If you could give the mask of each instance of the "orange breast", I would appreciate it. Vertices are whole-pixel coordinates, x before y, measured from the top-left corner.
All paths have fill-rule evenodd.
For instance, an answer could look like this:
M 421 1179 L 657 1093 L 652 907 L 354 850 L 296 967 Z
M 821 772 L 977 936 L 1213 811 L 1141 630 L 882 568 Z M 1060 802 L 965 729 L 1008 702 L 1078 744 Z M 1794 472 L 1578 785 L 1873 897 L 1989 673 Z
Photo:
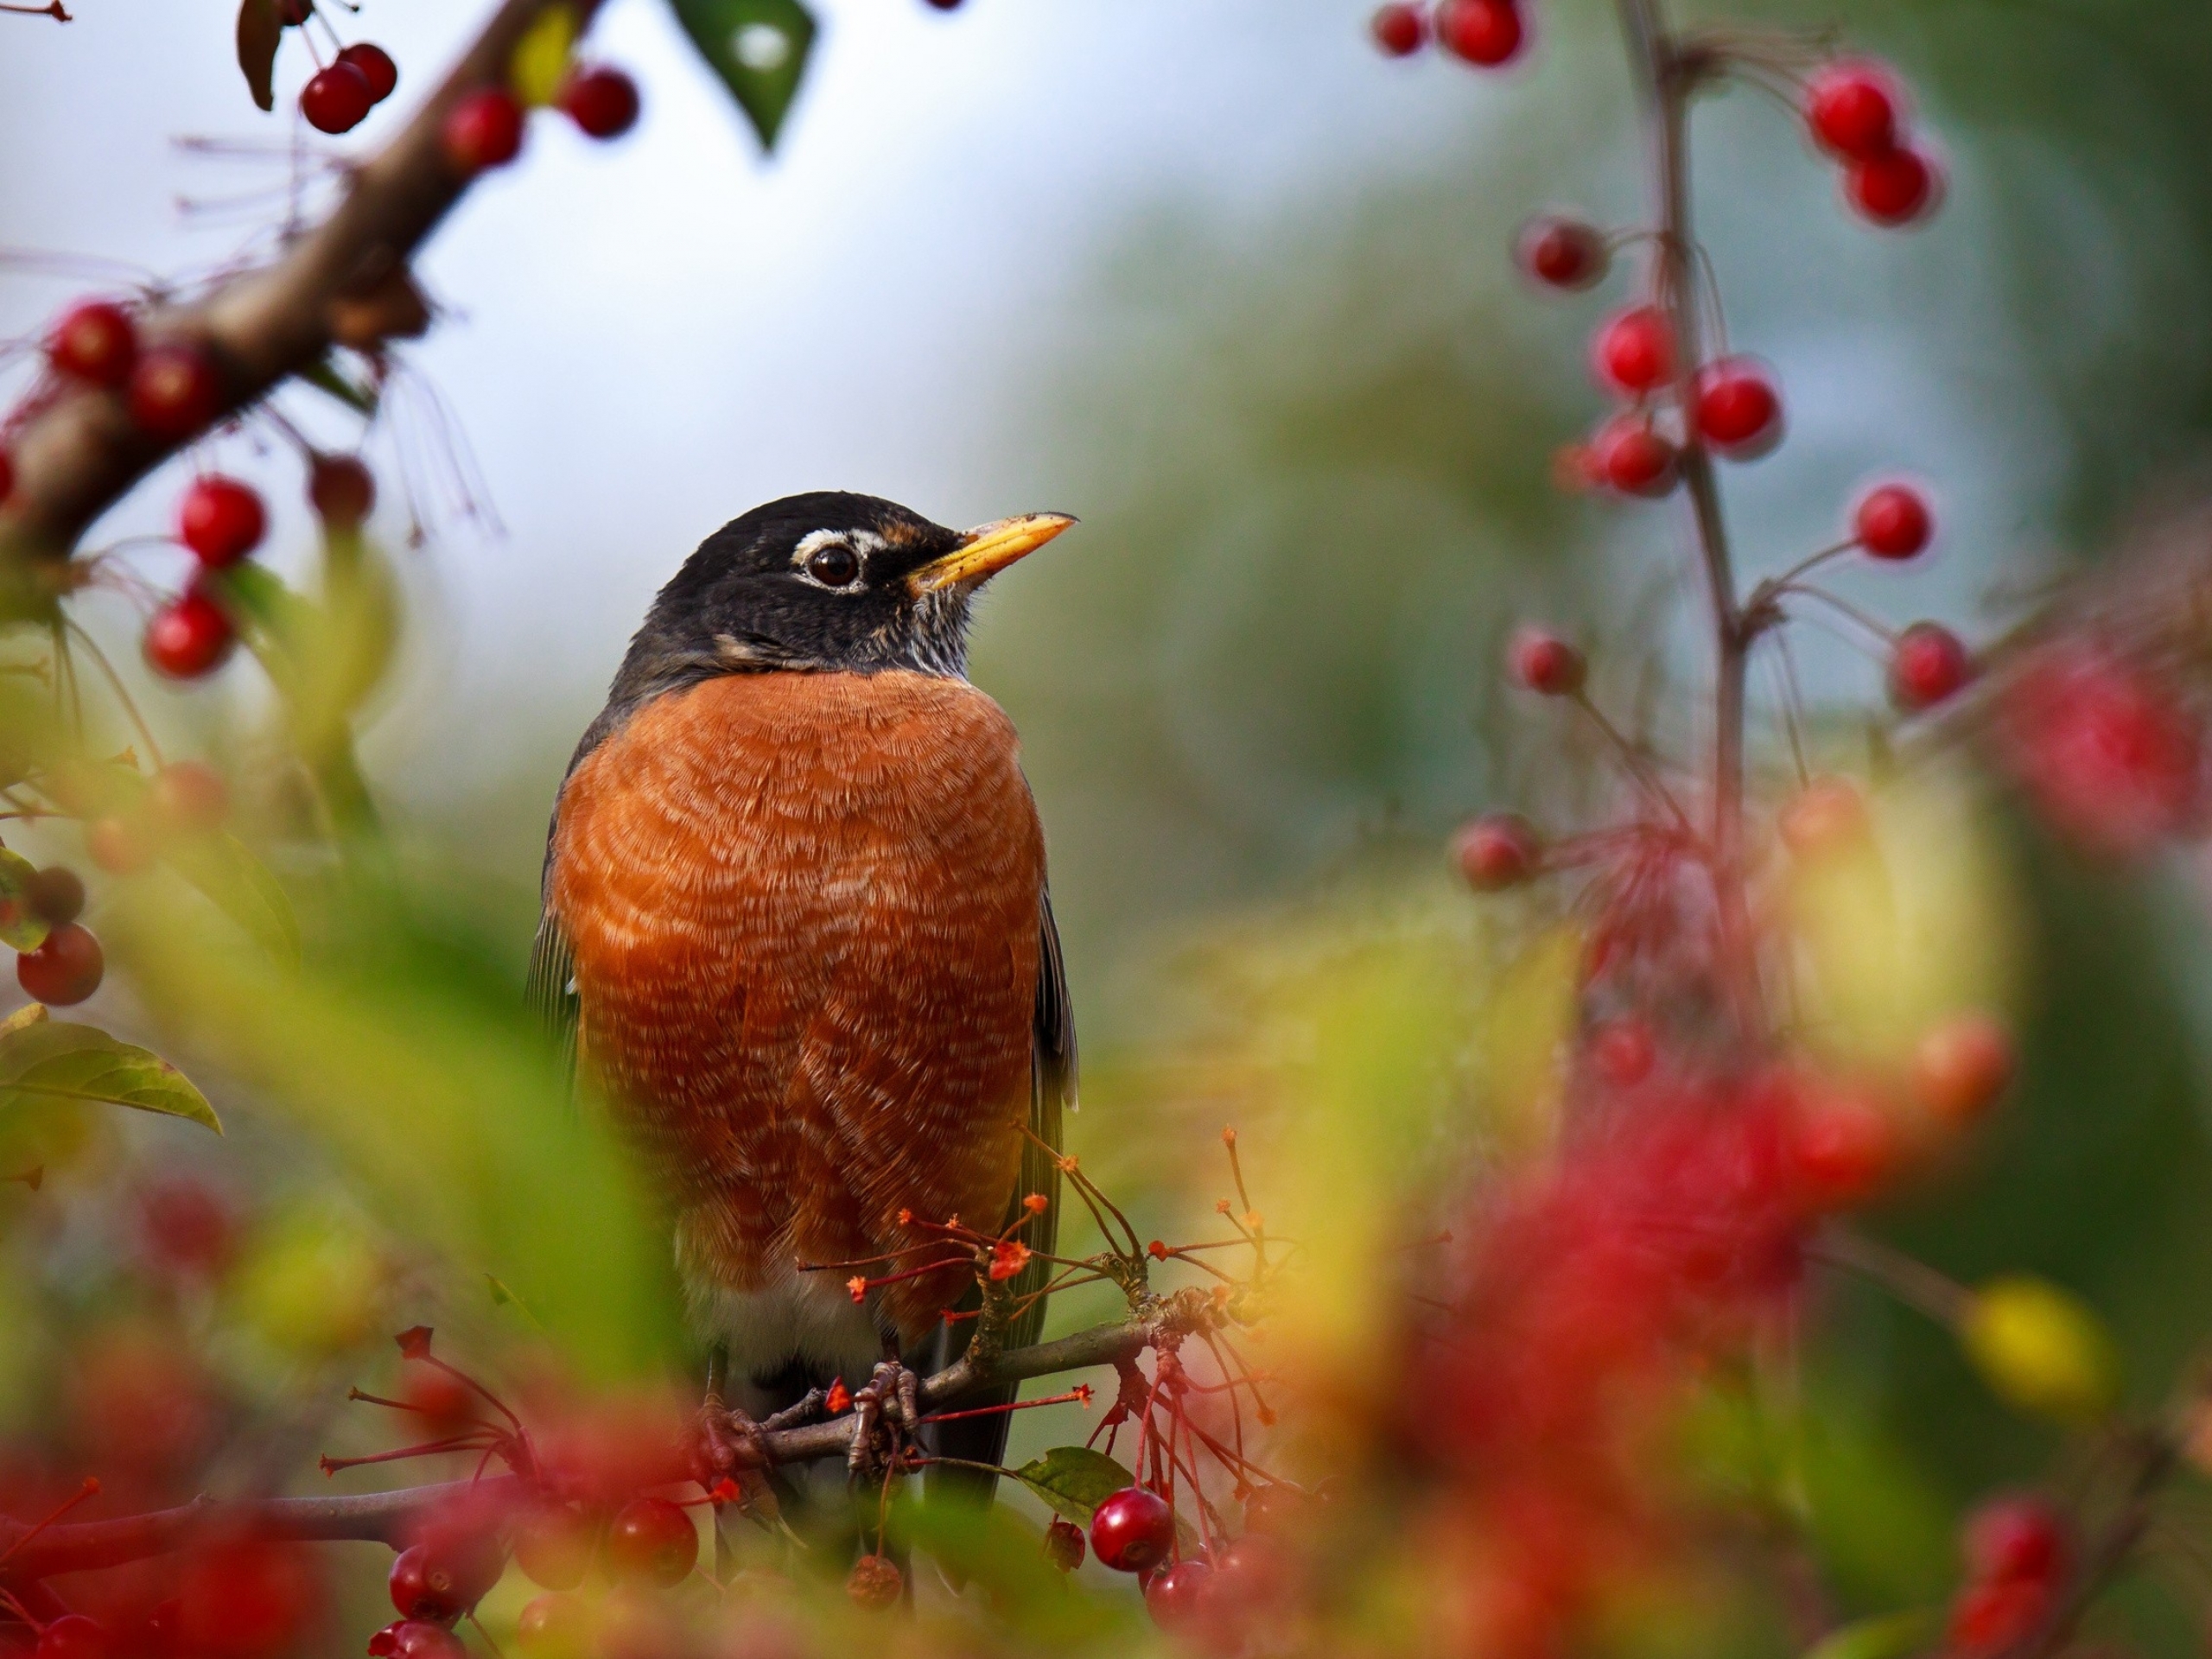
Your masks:
M 1009 721 L 992 700 L 966 683 L 902 671 L 867 676 L 781 672 L 721 677 L 650 703 L 575 771 L 560 799 L 548 897 L 573 946 L 583 1060 L 658 1165 L 676 1206 L 679 1264 L 696 1285 L 750 1292 L 796 1256 L 825 1262 L 868 1255 L 912 1242 L 894 1220 L 899 1209 L 995 1227 L 1013 1192 L 1028 1093 L 1044 845 Z M 909 1340 L 928 1326 L 960 1279 L 893 1286 L 887 1310 Z

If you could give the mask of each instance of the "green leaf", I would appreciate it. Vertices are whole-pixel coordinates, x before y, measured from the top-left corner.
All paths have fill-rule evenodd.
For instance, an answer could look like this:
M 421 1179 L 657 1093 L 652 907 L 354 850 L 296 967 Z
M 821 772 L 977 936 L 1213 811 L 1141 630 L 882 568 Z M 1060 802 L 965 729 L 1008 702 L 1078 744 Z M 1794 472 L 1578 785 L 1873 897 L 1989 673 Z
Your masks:
M 276 10 L 275 0 L 242 0 L 237 21 L 237 57 L 256 105 L 264 111 L 273 111 L 273 65 L 284 28 Z
M 1942 1632 L 1941 1618 L 1929 1610 L 1912 1610 L 1857 1620 L 1835 1630 L 1808 1650 L 1803 1659 L 1905 1659 L 1907 1656 L 1921 1651 Z
M 378 408 L 378 395 L 374 391 L 362 387 L 343 375 L 325 358 L 296 372 L 298 378 L 350 409 L 367 416 L 373 416 Z
M 296 966 L 302 957 L 301 928 L 289 897 L 270 871 L 243 842 L 226 832 L 183 840 L 164 849 L 167 861 L 283 965 Z
M 817 29 L 813 18 L 799 0 L 671 0 L 678 21 L 750 119 L 765 149 L 771 149 L 799 87 Z
M 186 1119 L 221 1134 L 220 1122 L 204 1096 L 175 1067 L 149 1051 L 122 1042 L 89 1026 L 38 1019 L 0 1037 L 0 1110 L 54 1099 L 112 1104 Z
M 35 912 L 29 903 L 29 885 L 37 870 L 29 861 L 10 850 L 0 847 L 0 943 L 17 951 L 34 950 L 42 944 L 49 931 L 49 925 Z
M 1058 1513 L 1079 1524 L 1088 1524 L 1097 1505 L 1110 1495 L 1136 1484 L 1135 1474 L 1110 1457 L 1084 1446 L 1062 1446 L 1052 1449 L 1013 1472 Z

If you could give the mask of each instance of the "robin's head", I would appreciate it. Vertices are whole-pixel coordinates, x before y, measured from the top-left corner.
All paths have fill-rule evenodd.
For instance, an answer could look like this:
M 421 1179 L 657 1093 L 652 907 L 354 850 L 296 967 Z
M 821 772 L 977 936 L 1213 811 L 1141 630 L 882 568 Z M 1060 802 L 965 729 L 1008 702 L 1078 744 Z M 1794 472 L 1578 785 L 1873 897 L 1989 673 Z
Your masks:
M 614 690 L 619 703 L 715 673 L 779 669 L 874 671 L 901 667 L 943 676 L 963 673 L 970 601 L 985 581 L 1074 523 L 1065 514 L 1035 514 L 995 522 L 969 531 L 952 531 L 883 499 L 845 493 L 821 492 L 785 498 L 750 511 L 708 537 L 660 592 L 630 648 Z

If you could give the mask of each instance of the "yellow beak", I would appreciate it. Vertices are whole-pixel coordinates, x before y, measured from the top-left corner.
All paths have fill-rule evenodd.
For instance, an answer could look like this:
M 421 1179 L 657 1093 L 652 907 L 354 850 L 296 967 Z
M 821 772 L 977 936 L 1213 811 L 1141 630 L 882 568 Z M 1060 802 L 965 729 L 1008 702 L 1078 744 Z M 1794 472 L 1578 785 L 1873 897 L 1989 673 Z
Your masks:
M 1032 513 L 993 522 L 969 531 L 957 550 L 915 569 L 907 578 L 908 591 L 916 598 L 953 585 L 972 588 L 1054 538 L 1077 521 L 1071 514 Z

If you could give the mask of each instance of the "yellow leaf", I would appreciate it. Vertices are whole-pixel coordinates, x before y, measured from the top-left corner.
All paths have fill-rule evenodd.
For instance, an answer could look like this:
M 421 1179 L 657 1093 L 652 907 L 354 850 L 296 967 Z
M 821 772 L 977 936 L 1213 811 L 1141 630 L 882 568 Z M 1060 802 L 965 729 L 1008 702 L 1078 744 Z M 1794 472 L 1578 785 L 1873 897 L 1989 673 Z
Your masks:
M 2072 1423 L 2091 1422 L 2112 1409 L 2119 1398 L 2120 1375 L 2117 1351 L 2100 1318 L 2081 1300 L 2046 1281 L 2027 1275 L 2011 1275 L 1991 1281 L 1978 1291 L 1960 1326 L 1960 1338 L 1971 1361 L 1999 1398 L 2022 1413 Z
M 575 16 L 568 5 L 554 5 L 542 12 L 517 45 L 511 60 L 509 79 L 511 89 L 526 106 L 537 107 L 553 104 L 566 77 L 577 32 Z

